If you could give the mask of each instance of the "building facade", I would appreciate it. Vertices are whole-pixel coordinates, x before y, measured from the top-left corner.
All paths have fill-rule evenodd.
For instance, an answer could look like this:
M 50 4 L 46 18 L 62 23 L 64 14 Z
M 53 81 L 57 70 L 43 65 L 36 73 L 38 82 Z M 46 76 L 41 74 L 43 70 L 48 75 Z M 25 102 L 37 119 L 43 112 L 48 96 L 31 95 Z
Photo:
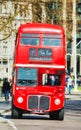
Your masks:
M 81 75 L 81 0 L 76 0 L 76 15 L 75 13 L 76 17 L 76 70 L 77 75 Z M 74 71 L 74 66 L 73 68 L 75 61 L 75 59 L 73 57 L 75 54 L 75 49 L 74 44 L 72 40 L 72 38 L 67 45 L 67 69 L 70 74 L 70 72 L 73 73 Z M 74 38 L 74 35 L 73 36 Z
M 6 1 L 1 0 L 0 3 L 0 77 L 1 79 L 6 78 L 11 79 L 12 75 L 13 58 L 14 53 L 15 39 L 18 27 L 22 24 L 30 20 L 31 22 L 32 20 L 31 4 L 30 4 L 27 2 L 15 2 L 10 0 Z
M 72 73 L 73 71 L 73 64 L 72 60 L 73 52 L 73 43 L 71 35 L 72 27 L 72 8 L 73 0 L 68 0 L 68 2 L 67 4 L 67 0 L 41 0 L 41 3 L 40 0 L 0 0 L 0 53 L 0 78 L 2 79 L 6 77 L 8 77 L 8 79 L 11 79 L 12 75 L 13 57 L 14 53 L 15 39 L 18 27 L 22 24 L 30 21 L 30 22 L 34 21 L 35 22 L 42 22 L 59 24 L 64 26 L 67 38 L 67 49 L 66 47 L 67 53 L 67 60 L 66 71 L 67 69 L 69 73 Z M 76 63 L 77 69 L 77 74 L 81 75 L 81 42 L 80 44 L 81 38 L 81 0 L 77 0 L 76 3 L 76 9 L 77 17 L 76 15 L 77 23 L 77 33 L 76 37 L 77 49 L 77 65 Z M 68 4 L 70 4 L 69 5 L 71 9 L 68 9 L 66 5 Z M 71 25 L 69 24 L 68 26 L 69 20 L 71 24 Z M 66 15 L 69 14 L 68 16 Z

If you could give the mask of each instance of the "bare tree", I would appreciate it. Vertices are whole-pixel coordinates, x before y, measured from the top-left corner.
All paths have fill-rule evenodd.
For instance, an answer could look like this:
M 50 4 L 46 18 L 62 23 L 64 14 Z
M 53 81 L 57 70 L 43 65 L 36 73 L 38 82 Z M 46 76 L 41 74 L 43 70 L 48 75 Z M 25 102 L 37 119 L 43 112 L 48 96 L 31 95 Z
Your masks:
M 1 40 L 8 38 L 13 31 L 17 31 L 12 28 L 12 23 L 17 16 L 18 18 L 18 15 L 21 15 L 21 18 L 23 15 L 23 18 L 27 18 L 28 16 L 28 5 L 31 4 L 32 6 L 31 10 L 32 12 L 32 21 L 35 22 L 40 22 L 53 23 L 58 24 L 64 26 L 67 38 L 67 42 L 68 41 L 72 40 L 72 30 L 73 26 L 72 21 L 72 11 L 73 5 L 72 0 L 22 0 L 24 1 L 20 0 L 15 0 L 17 1 L 12 0 L 14 4 L 14 13 L 12 16 L 11 12 L 4 20 L 4 17 L 0 17 L 1 22 L 0 27 L 0 32 L 4 32 L 1 34 L 5 34 L 4 38 Z M 5 28 L 9 31 L 6 31 L 10 33 L 6 34 L 4 33 L 7 33 L 3 30 L 5 30 Z M 7 2 L 11 0 L 5 0 Z M 5 2 L 2 0 L 2 4 L 3 3 Z M 26 23 L 26 20 L 25 21 Z

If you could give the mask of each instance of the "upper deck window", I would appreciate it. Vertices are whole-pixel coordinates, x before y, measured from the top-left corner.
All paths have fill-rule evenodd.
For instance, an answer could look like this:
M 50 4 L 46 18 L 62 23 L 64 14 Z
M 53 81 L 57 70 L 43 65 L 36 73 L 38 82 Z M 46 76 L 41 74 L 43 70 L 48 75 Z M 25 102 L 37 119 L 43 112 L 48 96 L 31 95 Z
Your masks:
M 62 36 L 60 35 L 52 35 L 48 34 L 50 35 L 44 35 L 43 38 L 43 45 L 46 46 L 61 46 L 62 42 Z
M 21 37 L 21 44 L 26 45 L 39 45 L 40 41 L 39 35 L 37 34 L 22 34 Z

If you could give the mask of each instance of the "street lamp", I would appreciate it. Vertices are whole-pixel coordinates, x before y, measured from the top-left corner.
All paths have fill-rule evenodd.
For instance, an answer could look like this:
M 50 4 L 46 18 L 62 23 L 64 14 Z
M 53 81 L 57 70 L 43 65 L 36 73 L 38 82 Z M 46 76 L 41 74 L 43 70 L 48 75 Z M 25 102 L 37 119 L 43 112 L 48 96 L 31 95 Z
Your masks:
M 81 40 L 76 44 L 75 48 L 76 46 L 75 51 L 75 84 L 74 91 L 78 91 L 77 88 L 77 77 L 76 76 L 77 72 L 76 67 L 77 63 L 76 50 L 78 46 L 81 42 Z
M 73 56 L 74 54 L 73 58 L 74 66 L 74 70 L 75 82 L 74 91 L 77 91 L 77 79 L 76 75 L 77 75 L 76 62 L 77 64 L 76 59 L 76 0 L 71 1 L 73 2 L 73 18 L 72 16 L 73 20 L 73 30 L 72 34 L 73 40 Z

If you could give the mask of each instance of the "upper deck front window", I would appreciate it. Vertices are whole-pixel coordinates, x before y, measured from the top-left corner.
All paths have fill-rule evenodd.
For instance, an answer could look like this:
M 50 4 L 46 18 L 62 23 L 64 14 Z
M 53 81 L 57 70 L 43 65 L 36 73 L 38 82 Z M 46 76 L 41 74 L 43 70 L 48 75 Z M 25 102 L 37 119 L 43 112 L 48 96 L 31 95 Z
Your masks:
M 44 35 L 43 38 L 43 45 L 46 46 L 61 46 L 62 42 L 62 36 L 60 35 L 52 35 L 48 34 L 50 35 Z
M 42 45 L 45 46 L 61 46 L 62 42 L 62 35 L 60 34 L 43 34 L 42 37 Z M 28 34 L 25 33 L 21 34 L 21 40 L 20 38 L 21 44 L 26 45 L 33 45 L 38 46 L 40 43 L 40 34 Z
M 39 45 L 40 41 L 39 35 L 37 34 L 22 34 L 21 37 L 21 44 L 26 45 Z

